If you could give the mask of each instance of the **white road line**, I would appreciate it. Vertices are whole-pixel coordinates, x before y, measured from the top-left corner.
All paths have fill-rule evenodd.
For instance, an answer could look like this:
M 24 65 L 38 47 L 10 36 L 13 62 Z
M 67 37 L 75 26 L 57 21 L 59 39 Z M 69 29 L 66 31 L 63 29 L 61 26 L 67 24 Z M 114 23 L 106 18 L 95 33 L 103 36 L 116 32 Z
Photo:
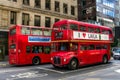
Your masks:
M 10 70 L 6 69 L 8 70 L 0 70 L 0 74 L 9 72 L 13 72 L 26 70 L 28 69 L 14 69 Z
M 54 70 L 46 68 L 40 67 L 38 67 L 36 68 L 44 70 L 54 72 L 62 74 L 66 73 L 61 71 L 55 70 Z
M 115 70 L 115 72 L 120 73 L 120 69 L 116 69 L 118 70 Z

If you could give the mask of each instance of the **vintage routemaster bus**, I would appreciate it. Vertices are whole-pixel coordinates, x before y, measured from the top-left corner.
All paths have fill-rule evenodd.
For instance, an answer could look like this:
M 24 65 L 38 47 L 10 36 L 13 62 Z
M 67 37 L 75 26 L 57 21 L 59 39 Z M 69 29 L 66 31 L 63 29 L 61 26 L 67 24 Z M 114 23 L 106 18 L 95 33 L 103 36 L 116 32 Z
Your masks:
M 9 33 L 9 63 L 15 65 L 19 65 L 32 64 L 37 65 L 41 63 L 49 63 L 50 61 L 50 55 L 51 47 L 50 49 L 51 43 L 50 45 L 51 39 L 51 29 L 46 28 L 34 27 L 28 26 L 16 25 L 11 27 L 10 26 Z
M 74 20 L 62 20 L 57 22 L 53 25 L 52 38 L 52 45 L 51 50 L 52 48 L 51 58 L 51 62 L 54 67 L 63 67 L 67 66 L 70 69 L 75 69 L 81 66 L 98 63 L 107 63 L 110 59 L 110 45 L 113 41 L 113 34 L 111 28 L 88 23 L 76 21 Z

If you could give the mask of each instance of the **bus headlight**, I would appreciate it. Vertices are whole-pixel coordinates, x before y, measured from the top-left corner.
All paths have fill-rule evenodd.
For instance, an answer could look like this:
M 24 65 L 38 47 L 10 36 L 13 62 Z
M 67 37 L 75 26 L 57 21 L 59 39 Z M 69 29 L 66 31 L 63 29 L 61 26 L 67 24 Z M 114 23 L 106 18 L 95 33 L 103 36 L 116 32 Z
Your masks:
M 66 62 L 66 58 L 64 58 L 64 62 Z
M 16 52 L 16 49 L 14 49 L 14 52 Z
M 52 56 L 51 58 L 51 62 L 53 60 Z

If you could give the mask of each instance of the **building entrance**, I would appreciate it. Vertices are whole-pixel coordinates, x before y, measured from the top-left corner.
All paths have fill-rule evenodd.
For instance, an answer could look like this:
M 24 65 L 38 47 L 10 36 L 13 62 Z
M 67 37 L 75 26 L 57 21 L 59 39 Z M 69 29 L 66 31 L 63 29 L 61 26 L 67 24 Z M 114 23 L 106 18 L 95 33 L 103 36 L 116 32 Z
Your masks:
M 4 46 L 2 45 L 0 45 L 0 61 L 4 60 L 5 56 L 5 55 L 4 52 L 5 54 Z

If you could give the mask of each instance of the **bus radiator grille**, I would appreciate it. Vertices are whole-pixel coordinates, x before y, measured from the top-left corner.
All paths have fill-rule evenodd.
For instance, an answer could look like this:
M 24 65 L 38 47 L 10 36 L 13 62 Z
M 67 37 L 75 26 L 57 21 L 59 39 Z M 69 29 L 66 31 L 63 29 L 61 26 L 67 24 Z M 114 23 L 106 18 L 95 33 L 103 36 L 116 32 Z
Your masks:
M 54 59 L 53 59 L 55 64 L 60 64 L 60 57 L 54 57 Z

